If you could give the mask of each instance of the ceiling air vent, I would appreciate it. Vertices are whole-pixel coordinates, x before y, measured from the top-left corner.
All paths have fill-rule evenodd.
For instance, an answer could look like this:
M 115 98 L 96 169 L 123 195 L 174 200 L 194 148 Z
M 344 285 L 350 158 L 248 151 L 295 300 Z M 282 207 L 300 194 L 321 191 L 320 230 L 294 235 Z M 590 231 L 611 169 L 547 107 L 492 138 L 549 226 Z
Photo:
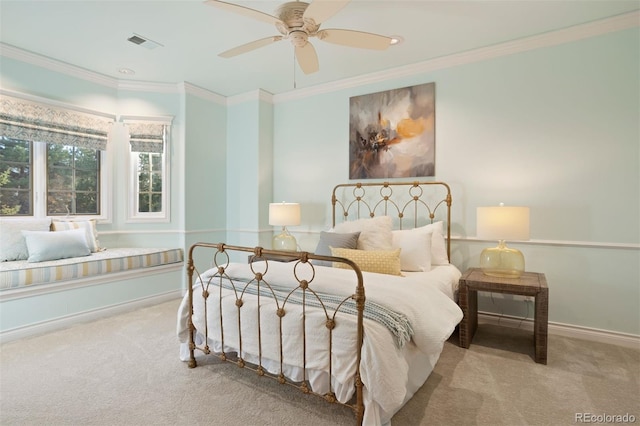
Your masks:
M 146 42 L 146 40 L 138 36 L 135 35 L 129 38 L 128 37 L 128 41 L 139 45 L 145 42 Z
M 133 43 L 144 47 L 150 50 L 154 49 L 157 47 L 162 46 L 162 45 L 149 39 L 134 33 L 132 36 L 127 39 L 129 41 Z

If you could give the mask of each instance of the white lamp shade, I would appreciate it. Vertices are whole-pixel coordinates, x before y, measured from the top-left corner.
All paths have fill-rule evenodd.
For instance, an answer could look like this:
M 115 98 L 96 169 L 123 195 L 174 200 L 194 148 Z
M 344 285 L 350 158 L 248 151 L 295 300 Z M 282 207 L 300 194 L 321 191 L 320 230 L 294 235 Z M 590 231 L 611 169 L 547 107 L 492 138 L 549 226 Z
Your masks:
M 513 241 L 521 241 L 529 239 L 529 207 L 498 206 L 491 207 L 477 207 L 477 237 L 481 239 Z
M 275 226 L 294 226 L 299 225 L 301 220 L 300 209 L 300 203 L 283 203 L 270 203 L 269 208 L 269 224 Z

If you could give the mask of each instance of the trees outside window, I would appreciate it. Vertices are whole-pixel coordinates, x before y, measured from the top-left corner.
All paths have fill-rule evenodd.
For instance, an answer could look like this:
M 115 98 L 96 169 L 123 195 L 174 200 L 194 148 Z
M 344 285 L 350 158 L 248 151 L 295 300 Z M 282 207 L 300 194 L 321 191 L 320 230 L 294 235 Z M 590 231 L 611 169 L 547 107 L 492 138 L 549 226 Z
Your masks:
M 0 136 L 0 215 L 5 216 L 84 216 L 101 214 L 101 172 L 100 168 L 101 150 L 34 141 L 22 141 Z M 47 194 L 39 198 L 33 194 Z
M 98 150 L 53 144 L 47 144 L 47 215 L 97 215 L 100 210 L 100 154 Z
M 163 179 L 162 154 L 154 153 L 138 153 L 137 157 L 138 163 L 138 213 L 161 212 L 163 207 Z
M 33 215 L 33 200 L 32 177 L 31 172 L 32 166 L 32 142 L 15 140 L 0 135 L 0 215 L 5 216 L 26 216 Z

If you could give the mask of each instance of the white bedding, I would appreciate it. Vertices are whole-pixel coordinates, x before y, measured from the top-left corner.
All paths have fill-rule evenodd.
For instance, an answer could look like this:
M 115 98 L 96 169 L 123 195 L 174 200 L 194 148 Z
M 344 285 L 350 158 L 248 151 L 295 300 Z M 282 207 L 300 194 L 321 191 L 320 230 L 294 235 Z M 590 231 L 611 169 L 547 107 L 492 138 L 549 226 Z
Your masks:
M 424 382 L 433 369 L 446 341 L 462 318 L 462 312 L 452 299 L 461 273 L 454 265 L 434 267 L 430 272 L 405 273 L 403 277 L 363 272 L 366 299 L 386 306 L 409 317 L 414 333 L 411 342 L 399 349 L 390 331 L 378 322 L 365 319 L 365 329 L 360 370 L 364 387 L 365 425 L 387 424 L 391 418 Z M 334 346 L 332 380 L 338 401 L 347 402 L 354 393 L 353 376 L 356 361 L 351 355 L 356 349 L 355 317 L 342 315 L 337 317 L 333 338 Z M 306 366 L 308 379 L 313 391 L 322 394 L 328 391 L 327 334 L 324 314 L 307 312 L 307 337 Z M 262 297 L 261 306 L 262 365 L 271 373 L 279 374 L 280 368 L 279 359 L 278 321 L 275 314 L 263 314 L 275 312 L 275 304 Z M 315 266 L 315 277 L 309 287 L 320 293 L 335 294 L 347 297 L 355 292 L 356 278 L 352 270 Z M 256 335 L 257 314 L 252 310 L 242 308 L 242 356 L 247 361 L 257 363 L 258 345 L 249 338 Z M 237 351 L 238 333 L 235 296 L 223 296 L 223 311 L 225 316 L 231 314 L 225 322 L 225 351 Z M 209 345 L 214 352 L 221 352 L 222 346 L 219 338 L 218 291 L 212 282 L 208 306 Z M 302 348 L 291 341 L 284 341 L 284 373 L 294 381 L 302 380 Z M 293 275 L 294 263 L 270 262 L 265 278 L 268 283 L 293 288 L 299 286 Z M 178 315 L 177 333 L 181 343 L 181 360 L 188 360 L 188 295 L 184 296 Z M 283 319 L 283 328 L 289 335 L 301 330 L 301 306 L 288 304 Z M 201 340 L 204 327 L 204 306 L 201 287 L 196 283 L 194 294 L 194 310 L 193 321 Z M 231 264 L 227 269 L 228 275 L 248 279 L 254 278 L 248 264 Z M 302 265 L 298 271 L 300 277 L 309 279 L 305 269 L 309 265 Z M 254 270 L 261 271 L 263 262 L 253 264 Z M 249 297 L 245 295 L 245 305 L 250 304 Z

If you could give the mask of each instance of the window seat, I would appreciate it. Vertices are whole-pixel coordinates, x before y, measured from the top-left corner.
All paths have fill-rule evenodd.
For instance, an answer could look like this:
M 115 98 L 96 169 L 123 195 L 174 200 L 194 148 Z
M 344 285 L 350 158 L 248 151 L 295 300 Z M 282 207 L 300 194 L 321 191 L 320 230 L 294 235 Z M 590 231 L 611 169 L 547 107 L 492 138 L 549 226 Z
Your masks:
M 81 321 L 91 320 L 112 314 L 181 298 L 185 277 L 183 249 L 151 248 L 109 248 L 87 256 L 35 263 L 20 260 L 0 262 L 0 343 L 62 328 Z
M 18 289 L 101 276 L 105 278 L 112 274 L 146 268 L 152 268 L 179 263 L 183 263 L 183 249 L 152 248 L 111 248 L 83 257 L 79 257 L 33 263 L 23 260 L 0 262 L 0 292 L 11 292 Z

